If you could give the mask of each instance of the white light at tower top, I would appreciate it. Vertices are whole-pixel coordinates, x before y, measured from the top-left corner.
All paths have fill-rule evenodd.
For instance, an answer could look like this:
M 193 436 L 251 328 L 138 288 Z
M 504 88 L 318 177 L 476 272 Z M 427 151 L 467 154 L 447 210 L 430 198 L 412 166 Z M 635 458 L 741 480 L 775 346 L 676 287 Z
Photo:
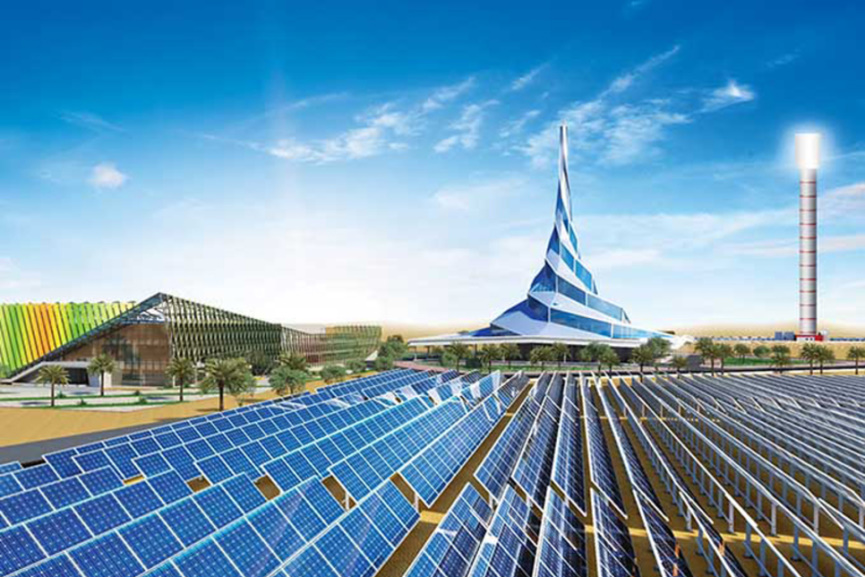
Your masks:
M 813 169 L 815 170 L 819 168 L 819 154 L 821 135 L 818 133 L 798 133 L 795 137 L 795 149 L 796 163 L 800 169 Z

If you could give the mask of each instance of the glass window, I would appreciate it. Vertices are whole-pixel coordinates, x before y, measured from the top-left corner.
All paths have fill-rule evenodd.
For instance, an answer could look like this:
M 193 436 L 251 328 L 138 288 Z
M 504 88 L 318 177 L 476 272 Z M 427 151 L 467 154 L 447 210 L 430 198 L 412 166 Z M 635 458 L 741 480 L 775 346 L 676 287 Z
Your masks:
M 576 287 L 567 281 L 559 277 L 558 282 L 558 292 L 567 297 L 581 304 L 586 304 L 586 293 L 582 290 Z
M 551 321 L 565 326 L 609 337 L 612 336 L 612 328 L 611 324 L 606 322 L 588 318 L 555 309 L 551 309 Z
M 570 251 L 566 246 L 562 246 L 561 251 L 561 256 L 565 263 L 569 269 L 573 270 L 576 262 L 573 256 Z
M 558 254 L 560 249 L 560 244 L 558 234 L 556 229 L 554 228 L 550 239 L 548 247 L 548 251 L 552 251 Z
M 543 304 L 529 297 L 525 302 L 527 303 L 527 315 L 536 320 L 544 321 L 548 321 L 548 308 Z
M 545 264 L 541 272 L 534 279 L 531 286 L 530 291 L 542 291 L 555 292 L 555 282 L 556 284 L 555 276 L 548 264 Z
M 594 288 L 594 285 L 592 275 L 582 264 L 580 261 L 576 261 L 573 269 L 576 276 L 583 282 L 585 286 Z
M 588 295 L 588 306 L 591 308 L 618 320 L 622 320 L 623 312 L 621 308 L 597 297 L 593 295 Z

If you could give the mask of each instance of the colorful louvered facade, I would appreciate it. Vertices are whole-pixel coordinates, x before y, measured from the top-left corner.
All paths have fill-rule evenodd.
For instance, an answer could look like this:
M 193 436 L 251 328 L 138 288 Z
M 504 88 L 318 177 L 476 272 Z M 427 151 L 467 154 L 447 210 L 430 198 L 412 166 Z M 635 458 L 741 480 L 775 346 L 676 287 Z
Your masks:
M 136 302 L 101 302 L 99 303 L 44 303 L 0 304 L 0 376 L 5 372 L 11 373 L 94 329 L 135 306 Z

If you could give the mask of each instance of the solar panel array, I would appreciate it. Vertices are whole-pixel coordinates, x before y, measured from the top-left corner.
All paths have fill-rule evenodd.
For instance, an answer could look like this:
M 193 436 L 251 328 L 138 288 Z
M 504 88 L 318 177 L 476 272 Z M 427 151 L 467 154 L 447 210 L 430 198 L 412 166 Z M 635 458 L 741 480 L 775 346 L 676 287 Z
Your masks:
M 582 405 L 580 398 L 580 388 L 572 374 L 568 378 L 564 391 L 564 397 L 559 425 L 552 471 L 553 482 L 569 503 L 573 504 L 583 515 L 587 514 L 585 491 L 583 448 Z
M 581 383 L 584 414 L 586 418 L 586 427 L 588 439 L 589 463 L 590 476 L 592 482 L 616 508 L 622 516 L 627 516 L 614 469 L 612 458 L 603 433 L 599 416 L 593 400 L 587 392 L 587 383 Z
M 564 378 L 560 375 L 555 375 L 552 379 L 545 395 L 541 403 L 541 407 L 513 474 L 514 481 L 522 490 L 528 499 L 539 506 L 543 505 L 551 476 L 561 412 L 561 405 L 564 394 Z

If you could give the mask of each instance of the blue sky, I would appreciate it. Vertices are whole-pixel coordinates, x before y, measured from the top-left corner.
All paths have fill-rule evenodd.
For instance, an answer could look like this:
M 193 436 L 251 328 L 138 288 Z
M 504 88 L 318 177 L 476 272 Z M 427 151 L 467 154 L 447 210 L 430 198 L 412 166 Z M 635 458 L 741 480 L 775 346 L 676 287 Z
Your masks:
M 570 127 L 573 208 L 586 262 L 596 273 L 602 295 L 626 307 L 635 324 L 660 328 L 719 322 L 769 323 L 794 320 L 797 312 L 797 177 L 790 144 L 797 128 L 817 128 L 828 136 L 821 178 L 821 319 L 865 325 L 865 73 L 860 40 L 865 8 L 852 2 L 696 2 L 636 0 L 619 2 L 448 3 L 422 7 L 410 2 L 357 3 L 82 3 L 71 10 L 49 1 L 4 6 L 0 40 L 0 301 L 135 300 L 161 290 L 272 320 L 299 322 L 394 321 L 413 323 L 486 322 L 522 297 L 541 263 L 555 204 L 555 125 L 564 119 Z

